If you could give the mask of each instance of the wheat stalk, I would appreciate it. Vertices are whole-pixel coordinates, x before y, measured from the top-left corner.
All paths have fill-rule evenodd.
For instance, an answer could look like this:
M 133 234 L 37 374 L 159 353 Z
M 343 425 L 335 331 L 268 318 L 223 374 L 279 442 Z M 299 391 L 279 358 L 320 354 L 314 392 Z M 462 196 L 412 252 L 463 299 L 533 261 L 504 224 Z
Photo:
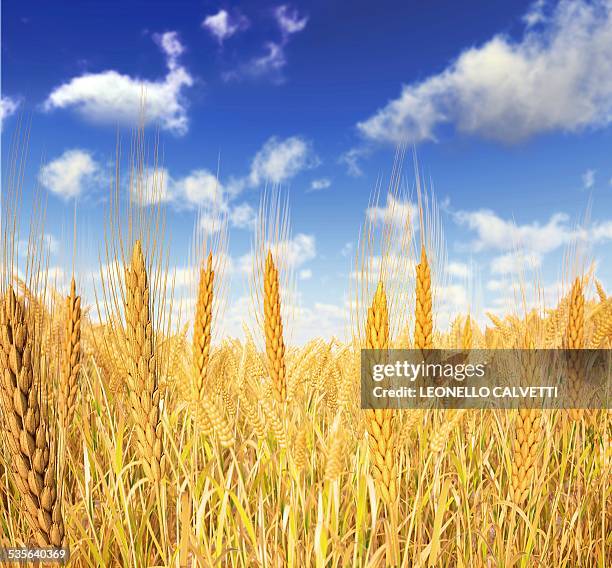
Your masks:
M 129 351 L 128 380 L 129 397 L 137 438 L 137 443 L 147 476 L 157 482 L 163 478 L 164 466 L 162 439 L 162 428 L 160 420 L 160 396 L 158 385 L 154 350 L 152 322 L 150 313 L 149 282 L 141 244 L 138 239 L 134 244 L 130 266 L 126 266 L 125 274 L 126 282 L 126 316 L 127 338 Z
M 268 251 L 265 264 L 264 283 L 264 313 L 265 319 L 264 323 L 266 343 L 266 350 L 269 372 L 278 402 L 284 402 L 286 398 L 285 346 L 283 336 L 283 327 L 281 313 L 281 305 L 279 279 L 278 271 L 274 263 L 271 251 Z
M 56 457 L 54 444 L 50 444 L 48 427 L 40 405 L 40 384 L 36 379 L 32 331 L 25 304 L 17 298 L 11 286 L 5 294 L 0 315 L 1 337 L 0 355 L 1 359 L 2 382 L 1 386 L 3 413 L 14 473 L 14 479 L 25 505 L 24 512 L 35 535 L 37 546 L 63 546 L 64 528 L 55 476 Z

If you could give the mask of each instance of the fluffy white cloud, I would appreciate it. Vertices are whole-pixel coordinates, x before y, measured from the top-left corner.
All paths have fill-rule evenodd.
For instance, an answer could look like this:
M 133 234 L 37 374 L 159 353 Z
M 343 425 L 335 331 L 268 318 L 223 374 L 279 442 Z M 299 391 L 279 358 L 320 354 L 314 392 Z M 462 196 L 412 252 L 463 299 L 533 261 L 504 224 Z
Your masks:
M 190 206 L 207 206 L 216 209 L 220 209 L 225 207 L 224 194 L 224 189 L 217 176 L 205 169 L 199 169 L 191 172 L 186 176 L 182 178 L 169 180 L 172 197 L 180 204 L 184 204 Z
M 169 187 L 171 180 L 167 168 L 159 167 L 145 167 L 141 175 L 134 179 L 129 187 L 131 198 L 135 204 L 142 206 L 146 206 L 169 202 L 174 198 Z
M 595 170 L 591 169 L 588 169 L 583 173 L 582 178 L 583 188 L 586 189 L 590 189 L 594 186 L 595 182 L 595 174 L 596 174 Z
M 311 182 L 311 189 L 312 191 L 316 191 L 326 189 L 330 187 L 331 185 L 331 180 L 327 178 L 319 178 L 321 179 L 316 179 Z
M 88 184 L 93 183 L 100 172 L 98 164 L 89 152 L 79 149 L 66 150 L 60 157 L 43 166 L 39 173 L 39 181 L 46 188 L 57 195 L 65 199 L 75 198 L 81 195 Z
M 299 271 L 298 275 L 300 280 L 307 280 L 312 278 L 313 273 L 311 269 L 303 269 Z
M 298 233 L 292 239 L 281 241 L 271 247 L 272 251 L 276 258 L 282 259 L 282 262 L 291 268 L 297 268 L 316 257 L 316 241 L 314 236 L 302 233 Z
M 227 11 L 222 9 L 215 14 L 207 16 L 202 23 L 202 27 L 208 30 L 217 40 L 221 44 L 227 39 L 239 32 L 245 29 L 249 26 L 249 22 L 247 18 L 241 14 L 237 12 L 231 14 Z
M 471 275 L 471 271 L 469 266 L 463 262 L 452 261 L 447 264 L 446 268 L 446 272 L 451 276 L 459 278 L 467 278 Z
M 460 131 L 508 142 L 516 141 L 538 133 L 557 130 L 575 131 L 588 127 L 602 127 L 612 122 L 612 2 L 608 0 L 562 0 L 542 25 L 534 26 L 537 18 L 533 17 L 521 40 L 516 42 L 504 35 L 497 35 L 483 45 L 466 50 L 445 70 L 420 82 L 404 85 L 400 97 L 391 101 L 368 119 L 358 123 L 358 129 L 368 139 L 384 142 L 415 142 L 435 138 L 436 127 L 443 123 L 451 123 Z
M 59 109 L 73 108 L 86 119 L 101 123 L 122 123 L 133 125 L 143 120 L 147 123 L 158 123 L 160 127 L 178 135 L 186 134 L 188 127 L 187 109 L 183 94 L 184 88 L 193 85 L 194 80 L 188 71 L 179 63 L 178 58 L 185 51 L 175 31 L 153 36 L 166 57 L 168 72 L 165 78 L 153 81 L 127 75 L 111 70 L 95 73 L 87 73 L 74 78 L 53 90 L 45 101 L 43 108 L 48 111 Z
M 247 203 L 243 203 L 233 207 L 230 212 L 229 217 L 231 225 L 238 228 L 251 229 L 255 227 L 257 216 L 256 212 L 252 206 Z
M 556 249 L 578 235 L 569 225 L 569 216 L 563 213 L 558 213 L 552 216 L 546 224 L 534 223 L 522 225 L 517 225 L 514 221 L 503 219 L 492 211 L 483 209 L 475 211 L 460 211 L 455 214 L 455 218 L 459 223 L 467 226 L 477 233 L 477 239 L 471 244 L 474 250 L 479 251 L 487 249 L 508 250 L 521 248 L 538 252 L 545 253 Z
M 251 187 L 256 187 L 267 182 L 275 184 L 285 182 L 303 170 L 314 167 L 318 164 L 318 159 L 312 149 L 311 144 L 301 137 L 295 136 L 284 139 L 279 139 L 275 136 L 268 139 L 252 160 L 249 176 L 235 184 L 236 188 L 240 189 L 247 185 Z
M 491 262 L 491 272 L 495 274 L 518 274 L 528 270 L 534 270 L 538 268 L 542 265 L 542 254 L 537 252 L 524 253 L 520 251 L 508 253 L 495 257 Z
M 298 13 L 296 9 L 286 5 L 280 5 L 274 10 L 274 15 L 283 35 L 290 35 L 302 31 L 306 26 L 309 18 L 306 16 L 301 17 Z
M 403 201 L 396 198 L 393 194 L 389 193 L 387 199 L 385 206 L 372 206 L 366 209 L 366 215 L 371 222 L 376 224 L 381 223 L 393 224 L 399 226 L 405 226 L 407 222 L 414 224 L 418 211 L 417 205 L 409 201 Z
M 2 126 L 5 119 L 14 114 L 19 106 L 19 101 L 10 97 L 6 96 L 2 96 L 0 99 L 0 131 L 2 128 Z

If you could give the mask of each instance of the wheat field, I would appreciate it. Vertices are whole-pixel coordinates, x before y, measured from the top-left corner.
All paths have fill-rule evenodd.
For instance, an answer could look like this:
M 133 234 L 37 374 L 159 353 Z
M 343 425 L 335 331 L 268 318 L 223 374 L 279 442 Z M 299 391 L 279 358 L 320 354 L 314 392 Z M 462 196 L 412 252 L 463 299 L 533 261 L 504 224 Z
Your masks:
M 199 242 L 194 257 L 196 307 L 181 320 L 173 320 L 172 276 L 163 247 L 163 215 L 155 207 L 146 212 L 129 202 L 125 207 L 118 182 L 112 198 L 95 299 L 82 303 L 82 283 L 76 270 L 63 294 L 48 278 L 40 233 L 45 208 L 30 213 L 30 235 L 26 258 L 17 258 L 19 189 L 3 186 L 1 337 L 0 546 L 69 547 L 72 566 L 293 566 L 609 567 L 612 549 L 610 490 L 611 428 L 609 411 L 362 410 L 360 406 L 360 352 L 362 348 L 611 348 L 612 338 L 612 300 L 590 266 L 573 261 L 566 292 L 554 306 L 509 306 L 506 316 L 491 314 L 485 326 L 468 313 L 455 315 L 447 329 L 436 328 L 437 290 L 445 263 L 435 208 L 420 189 L 418 225 L 392 223 L 362 228 L 355 265 L 359 275 L 350 285 L 355 300 L 348 316 L 351 340 L 314 338 L 302 347 L 290 343 L 288 329 L 300 323 L 284 309 L 291 277 L 280 246 L 288 230 L 288 211 L 281 201 L 263 199 L 254 247 L 251 289 L 256 319 L 240 339 L 217 336 L 223 319 L 224 283 L 222 260 L 227 234 L 215 241 Z M 135 165 L 132 180 L 138 192 L 143 172 Z

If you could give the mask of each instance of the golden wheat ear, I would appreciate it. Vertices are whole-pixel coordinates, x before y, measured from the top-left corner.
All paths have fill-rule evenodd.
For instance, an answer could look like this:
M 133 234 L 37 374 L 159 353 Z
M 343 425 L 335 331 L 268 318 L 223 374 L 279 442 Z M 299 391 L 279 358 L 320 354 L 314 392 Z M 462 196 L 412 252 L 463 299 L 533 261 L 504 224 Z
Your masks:
M 281 311 L 280 287 L 278 271 L 275 265 L 271 251 L 268 251 L 265 264 L 264 283 L 264 327 L 266 342 L 266 349 L 269 371 L 277 400 L 282 403 L 286 398 L 286 382 L 285 349 Z
M 203 399 L 210 357 L 212 320 L 213 314 L 214 284 L 215 273 L 213 269 L 213 257 L 211 251 L 207 259 L 206 266 L 202 266 L 200 270 L 193 336 L 193 361 L 195 372 L 194 382 L 195 394 L 199 400 Z
M 432 349 L 433 345 L 433 317 L 432 306 L 431 277 L 430 268 L 424 244 L 421 248 L 421 258 L 419 263 L 416 267 L 416 289 L 414 343 L 414 347 L 421 350 Z
M 74 413 L 79 386 L 78 381 L 81 364 L 81 297 L 76 294 L 76 286 L 74 276 L 71 280 L 70 292 L 66 299 L 66 311 L 65 334 L 63 341 L 63 356 L 60 381 L 59 404 L 58 412 L 60 424 L 65 431 L 71 423 Z
M 23 300 L 15 295 L 14 289 L 10 286 L 4 296 L 0 316 L 0 328 L 2 384 L 2 404 L 14 472 L 14 479 L 25 506 L 24 511 L 35 536 L 37 546 L 63 546 L 64 528 L 55 475 L 55 445 L 50 444 L 50 430 L 40 406 L 40 385 L 35 374 L 35 367 L 32 331 L 32 323 Z
M 134 423 L 136 430 L 138 447 L 148 477 L 157 482 L 163 477 L 163 459 L 162 430 L 159 406 L 160 400 L 157 377 L 149 299 L 149 283 L 145 260 L 140 240 L 135 241 L 130 264 L 125 269 L 126 290 L 125 305 L 126 333 L 129 351 L 130 364 L 128 368 L 128 379 L 129 399 Z
M 397 495 L 397 485 L 398 471 L 395 459 L 393 411 L 388 409 L 366 410 L 368 437 L 372 463 L 372 472 L 383 501 L 387 504 L 393 503 Z M 389 325 L 386 292 L 383 282 L 379 281 L 371 306 L 368 311 L 366 327 L 366 349 L 385 350 L 389 348 Z

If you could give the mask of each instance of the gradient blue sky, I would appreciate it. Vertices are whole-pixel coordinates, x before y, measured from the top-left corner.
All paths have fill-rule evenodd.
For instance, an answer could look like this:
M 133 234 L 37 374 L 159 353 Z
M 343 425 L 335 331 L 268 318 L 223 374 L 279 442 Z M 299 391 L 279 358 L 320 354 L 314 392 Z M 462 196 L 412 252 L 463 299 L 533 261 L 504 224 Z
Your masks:
M 551 299 L 556 296 L 565 246 L 577 232 L 588 242 L 602 282 L 612 283 L 612 1 L 414 2 L 202 2 L 154 1 L 54 2 L 5 0 L 2 4 L 2 117 L 3 165 L 7 162 L 8 142 L 21 113 L 31 118 L 30 159 L 25 188 L 30 195 L 38 179 L 49 196 L 47 230 L 52 247 L 51 265 L 68 271 L 71 264 L 71 231 L 75 198 L 78 211 L 82 272 L 94 271 L 102 231 L 103 209 L 119 126 L 125 148 L 129 147 L 129 129 L 137 118 L 142 84 L 146 85 L 151 132 L 160 128 L 173 263 L 183 268 L 197 208 L 210 200 L 219 163 L 221 186 L 217 195 L 229 215 L 232 283 L 228 313 L 231 331 L 237 332 L 246 304 L 241 263 L 250 250 L 253 215 L 266 182 L 280 183 L 290 194 L 294 242 L 292 248 L 302 310 L 296 338 L 339 333 L 345 322 L 352 254 L 376 179 L 388 179 L 397 143 L 415 146 L 423 175 L 432 182 L 441 204 L 449 260 L 453 263 L 445 286 L 442 322 L 457 311 L 505 310 L 518 263 L 512 253 L 518 243 L 536 266 Z M 590 225 L 578 227 L 590 201 Z M 405 169 L 407 185 L 414 184 L 410 159 Z

